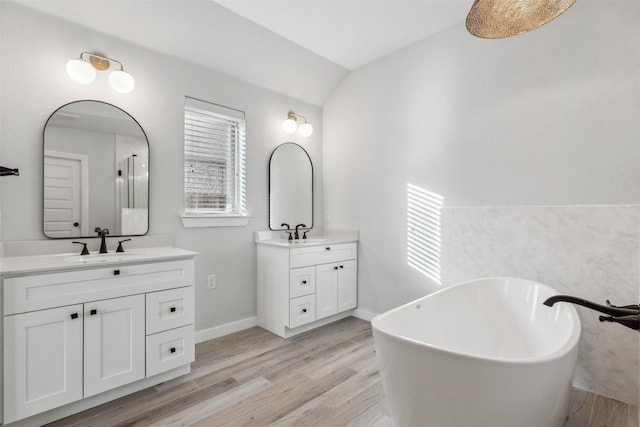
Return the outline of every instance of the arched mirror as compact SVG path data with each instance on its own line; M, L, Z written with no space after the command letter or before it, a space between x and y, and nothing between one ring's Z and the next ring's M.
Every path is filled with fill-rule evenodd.
M43 231L46 237L59 238L96 237L95 228L109 229L109 236L142 235L148 233L149 179L149 146L145 132L135 119L122 109L104 102L87 100L69 103L54 111L45 124L43 140Z
M289 142L278 146L272 153L269 164L269 226L271 230L281 230L286 228L283 223L289 224L293 228L299 224L305 224L304 228L309 229L313 227L313 168L311 160L308 154L300 145Z

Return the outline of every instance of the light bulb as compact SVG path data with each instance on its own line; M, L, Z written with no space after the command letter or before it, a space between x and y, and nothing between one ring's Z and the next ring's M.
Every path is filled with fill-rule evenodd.
M310 136L313 132L313 128L310 124L306 122L299 126L299 127L298 131L301 136L306 137Z
M112 88L117 91L121 93L128 93L132 91L135 85L133 77L128 73L123 70L117 70L110 73L109 78L109 82Z
M88 84L94 81L96 76L96 72L93 66L87 62L81 59L73 59L68 61L66 67L67 72L72 79L76 82L82 84Z
M289 134L294 133L297 128L297 124L295 120L291 119L285 119L282 124L282 128L285 132Z

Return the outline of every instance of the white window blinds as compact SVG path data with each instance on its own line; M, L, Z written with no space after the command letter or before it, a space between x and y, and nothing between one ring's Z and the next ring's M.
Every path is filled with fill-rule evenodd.
M244 112L239 111L187 97L185 101L184 156L184 181L185 213L189 215L206 215L213 214L246 215L245 176L245 125Z

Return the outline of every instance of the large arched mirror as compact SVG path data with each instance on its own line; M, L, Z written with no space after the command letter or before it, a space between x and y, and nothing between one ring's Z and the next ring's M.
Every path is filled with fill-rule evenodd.
M311 160L308 154L300 145L289 142L278 146L272 153L269 164L269 226L271 230L280 230L288 228L283 223L289 224L293 228L299 224L304 224L306 229L313 228L313 168Z
M73 102L60 107L50 116L45 125L43 140L43 233L50 238L96 237L95 228L108 229L110 236L142 235L148 233L149 179L149 146L145 132L135 119L122 109L104 102L87 100Z

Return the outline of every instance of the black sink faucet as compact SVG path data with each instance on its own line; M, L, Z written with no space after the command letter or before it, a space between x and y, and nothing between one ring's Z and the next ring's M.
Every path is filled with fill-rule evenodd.
M299 228L301 227L305 228L307 226L304 224L297 224L295 228L294 238L297 240L299 239Z
M109 233L109 230L105 228L106 229L101 229L100 227L96 227L94 231L98 233L100 235L101 239L101 243L99 252L100 254L107 253L108 253L106 243L106 237Z

